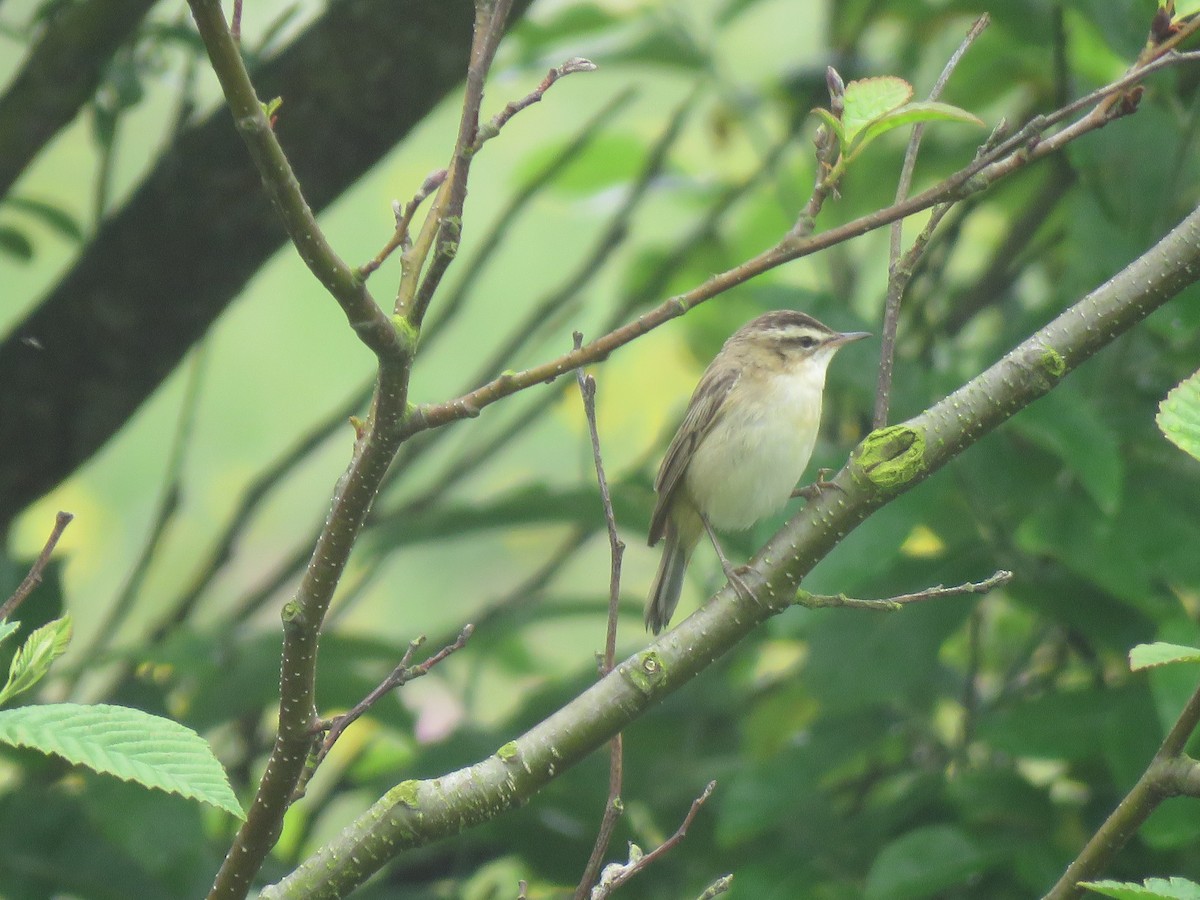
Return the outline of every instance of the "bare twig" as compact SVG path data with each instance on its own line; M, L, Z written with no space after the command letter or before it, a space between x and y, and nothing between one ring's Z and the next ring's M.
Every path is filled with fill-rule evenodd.
M265 107L256 95L237 43L231 34L219 0L188 0L196 24L240 134L254 163L261 174L264 189L273 202L295 248L312 273L337 301L356 335L381 359L393 359L401 352L400 339L393 322L367 290L352 268L343 261L330 244L302 193L299 182L270 124Z
M611 496L603 464L597 423L595 402L596 384L595 378L579 369L575 373L582 399L592 447L594 464L608 533L611 560L606 638L604 655L599 668L601 677L605 676L614 669L622 561L625 545L619 538ZM593 849L574 895L575 900L586 900L599 871L618 819L623 811L621 796L623 779L623 756L622 735L618 732L609 743L610 757L609 789L604 812ZM574 346L577 350L582 346L583 336L577 331L573 334Z
M394 250L407 244L409 240L409 227L417 208L444 182L447 173L445 169L438 169L431 173L423 182L408 203L401 207L398 201L393 201L393 210L396 224L392 238L388 242L373 259L358 268L357 273L359 278L365 279L382 265Z
M567 145L544 167L527 180L512 196L505 207L495 218L488 233L480 241L467 269L448 295L441 297L422 332L422 351L427 353L433 341L446 332L444 326L455 317L465 304L475 284L506 237L513 233L516 221L533 199L588 147L601 130L603 124L619 110L627 106L636 93L636 89L628 88L614 96L594 113L575 134Z
M393 789L279 883L263 890L263 897L337 895L348 893L400 852L459 833L521 803L586 756L661 699L688 682L762 624L788 606L798 584L826 554L875 511L927 479L1030 403L1054 389L1061 379L1195 282L1200 212L1195 210L1148 252L1023 341L985 371L906 423L868 437L836 480L845 492L827 492L791 520L760 550L751 566L763 576L763 588L751 604L731 589L722 590L671 633L625 661L614 672L496 751L451 775L462 791L448 792L446 777L406 781Z
M911 278L917 260L927 244L937 224L949 209L949 203L935 207L929 222L901 266L901 248L903 237L903 220L899 219L890 224L889 274L881 342L881 355L872 428L878 429L886 424L892 384L896 338L900 308L905 290ZM940 96L952 73L968 49L990 23L990 17L985 13L976 20L953 55L949 59L927 97L931 102ZM925 123L916 123L906 149L895 197L897 203L905 199L910 189L921 140L925 129Z
M591 900L603 900L624 883L671 850L682 841L701 807L716 787L716 780L709 782L705 789L693 802L683 821L675 833L654 850L644 854L634 845L630 844L630 860L624 864L613 864L606 866L599 882L591 893Z
M240 43L241 37L241 28L243 8L243 0L234 0L230 28L230 33L235 43Z
M450 655L464 647L474 631L474 625L466 624L454 642L446 646L420 664L413 666L411 660L414 653L426 641L423 635L410 642L400 661L391 673L375 688L350 710L338 716L317 721L312 728L314 735L325 733L319 747L306 764L303 776L298 782L295 792L297 798L303 795L306 785L344 731L381 699L393 690L426 674Z
M939 585L918 592L899 595L884 599L860 599L848 597L844 594L832 595L816 595L803 590L797 592L796 604L809 608L840 607L881 611L897 611L906 605L931 599L986 593L1011 581L1013 573L1006 570L1000 570L982 582L969 582L951 587Z
M1200 721L1200 687L1190 698L1144 773L1067 868L1062 876L1042 900L1069 900L1084 895L1078 883L1093 878L1103 870L1158 806L1168 797L1193 793L1196 781L1196 762L1184 754L1185 747Z
M584 406L592 448L595 468L609 540L611 564L609 587L609 606L604 659L599 673L603 676L612 671L615 661L615 650L622 561L625 545L619 537L608 481L604 469L598 431L595 402L596 384L594 377L577 370L576 375ZM576 331L573 336L576 349L582 346L583 335Z
M477 0L475 7L475 31L467 73L462 110L454 148L445 176L422 226L412 243L401 255L402 274L394 308L395 315L404 317L412 328L419 332L430 303L446 271L457 253L462 231L462 215L467 189L467 180L477 138L480 132L479 118L486 78L502 35L512 0Z
M778 244L687 291L665 300L656 308L615 329L581 348L521 372L507 373L453 400L414 408L403 425L404 437L467 417L475 417L485 407L515 393L552 380L583 365L603 359L618 348L708 300L771 269L835 245L944 202L965 198L1023 167L1051 155L1078 138L1133 110L1129 105L1105 104L1053 135L1037 139L1041 132L1083 107L1118 95L1153 72L1171 65L1200 60L1200 53L1166 55L1049 115L1035 118L1012 138L1006 139L942 182L906 200L810 237L785 236Z
M54 526L41 551L23 580L0 607L0 622L7 620L38 586L55 547L65 529L74 517L72 513L59 511L56 515Z
M496 115L486 124L480 127L471 149L471 153L477 153L484 143L497 135L504 126L514 115L535 103L540 102L546 91L565 75L581 72L591 72L597 69L596 64L586 58L574 57L555 68L550 69L543 81L531 92L520 100L508 103L501 112Z
M841 173L835 167L835 160L839 151L837 138L823 125L818 127L814 141L816 149L816 175L812 192L799 216L791 234L798 238L810 236L815 227L815 220L829 194L836 193ZM844 102L845 84L840 75L831 65L826 70L826 80L830 101L830 110L834 117L840 119L844 112Z

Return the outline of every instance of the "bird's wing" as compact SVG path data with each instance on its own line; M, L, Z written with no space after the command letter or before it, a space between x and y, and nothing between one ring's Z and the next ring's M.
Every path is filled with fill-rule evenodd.
M654 546L663 536L672 499L682 484L687 467L695 449L721 418L726 397L740 379L740 371L726 369L706 371L694 391L685 418L666 452L655 482L657 501L652 517L649 533L649 545Z

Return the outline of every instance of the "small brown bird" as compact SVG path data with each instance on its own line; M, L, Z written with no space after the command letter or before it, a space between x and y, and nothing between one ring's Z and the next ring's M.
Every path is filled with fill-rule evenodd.
M649 531L650 547L666 538L661 564L647 600L645 626L657 635L668 622L679 601L686 566L703 532L708 531L727 577L736 586L742 584L711 529L744 530L785 506L809 462L818 435L826 370L831 359L842 345L870 336L865 332L836 332L804 313L783 310L764 313L738 330L726 342L698 382L679 430L668 448L654 486L658 496Z

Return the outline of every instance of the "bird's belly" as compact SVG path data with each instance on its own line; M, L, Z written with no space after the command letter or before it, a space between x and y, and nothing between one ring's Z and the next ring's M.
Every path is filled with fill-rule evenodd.
M820 390L815 395L793 379L779 378L767 393L769 402L758 404L755 410L729 410L696 449L688 468L687 488L698 509L706 514L715 527L725 530L745 529L784 506L804 472L814 447L820 418Z

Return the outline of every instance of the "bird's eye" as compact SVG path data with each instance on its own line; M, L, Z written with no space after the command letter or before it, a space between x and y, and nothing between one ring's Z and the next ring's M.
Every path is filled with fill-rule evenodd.
M816 340L811 336L806 335L799 338L797 342L802 349L811 349L816 344Z

